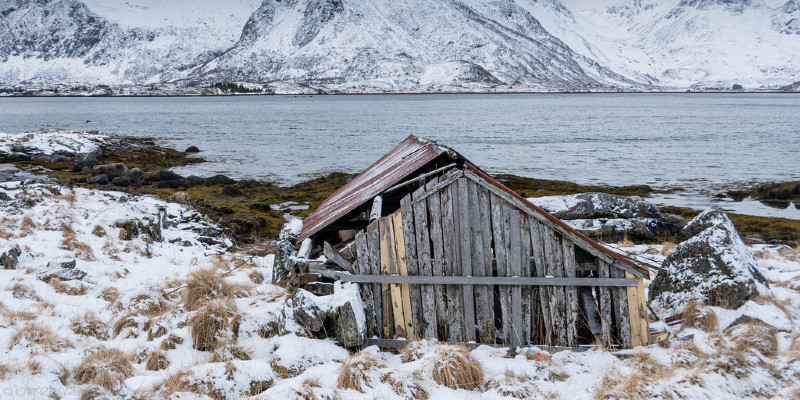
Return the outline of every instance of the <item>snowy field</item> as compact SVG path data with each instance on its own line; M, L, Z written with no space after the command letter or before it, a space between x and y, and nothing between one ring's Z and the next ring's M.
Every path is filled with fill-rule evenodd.
M800 248L759 246L751 248L772 292L745 305L768 324L727 325L745 312L702 307L682 325L650 324L670 332L667 342L622 352L597 350L547 353L535 348L510 349L481 346L468 352L455 347L429 342L415 342L399 355L370 347L354 355L330 340L310 338L293 319L286 290L270 284L272 256L254 256L235 251L230 242L216 236L215 226L191 209L152 198L81 188L71 189L46 180L0 183L0 253L19 248L16 269L0 269L0 391L2 398L124 398L231 399L249 397L260 399L458 399L725 398L799 398L800 386ZM621 248L660 262L671 246L641 245ZM355 296L354 286L338 285L332 302L307 293L306 297L324 306Z

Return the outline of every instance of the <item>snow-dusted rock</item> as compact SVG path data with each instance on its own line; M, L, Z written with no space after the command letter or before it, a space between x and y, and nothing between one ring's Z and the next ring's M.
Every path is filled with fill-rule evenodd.
M1 254L0 255L0 265L2 265L3 269L16 269L18 262L18 258L21 253L21 249L16 244L9 249Z
M37 276L38 279L44 282L48 282L53 279L56 278L62 281L77 280L81 280L88 274L81 270L74 268L63 268L55 271L46 272L42 273Z
M92 168L92 175L96 176L104 174L112 179L117 177L124 176L128 172L128 168L122 163L112 163L108 164L97 165Z
M307 292L303 290L298 290L292 300L291 307L292 305L295 320L309 332L316 332L322 329L324 325L326 317L326 312L315 302L306 295Z
M664 270L659 273L652 282L649 290L651 305L655 311L663 316L668 316L681 312L689 300L694 300L715 306L736 310L752 297L768 290L766 280L757 269L757 262L741 240L733 224L722 209L714 207L703 212L690 221L683 230L690 239L680 243L672 254L663 263Z

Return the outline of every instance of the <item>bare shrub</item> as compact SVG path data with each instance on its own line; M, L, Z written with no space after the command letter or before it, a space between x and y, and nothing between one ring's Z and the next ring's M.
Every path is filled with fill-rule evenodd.
M480 364L470 353L464 346L441 345L436 348L434 357L432 359L432 377L436 383L446 386L453 389L461 389L472 390L483 384L484 378L484 374Z
M119 388L123 380L133 375L133 368L124 353L117 349L111 349L102 349L84 358L83 360L75 370L73 375L77 384L94 384L109 390L114 391Z
M677 246L674 242L668 242L670 241L662 243L662 248L660 254L665 257L670 255L674 251Z
M73 332L80 335L93 337L99 340L107 340L109 336L108 325L103 322L93 313L87 313L82 317L76 317L72 322L70 326Z
M169 362L165 355L161 352L152 352L147 355L146 362L146 370L152 371L156 371L165 369L169 366Z
M690 300L685 307L683 314L683 321L682 328L694 328L702 330L706 332L713 332L718 330L718 322L716 314L702 303L698 302L694 300Z
M385 364L371 353L359 352L343 363L337 378L337 387L341 389L354 389L364 394L364 386L372 388L371 375L375 374L375 369L384 368Z
M9 351L15 347L41 347L48 351L55 352L59 352L75 346L67 339L60 337L49 328L43 325L36 323L29 323L24 326L16 330L9 340Z
M141 333L149 330L151 325L150 319L144 316L134 313L129 313L117 320L113 327L113 333L114 337L119 336L122 332L126 332L125 338L134 337L138 337Z
M201 308L194 316L189 319L188 324L191 328L193 344L194 348L201 351L212 351L224 343L238 336L238 326L239 316L234 306L226 301L219 300L210 302Z

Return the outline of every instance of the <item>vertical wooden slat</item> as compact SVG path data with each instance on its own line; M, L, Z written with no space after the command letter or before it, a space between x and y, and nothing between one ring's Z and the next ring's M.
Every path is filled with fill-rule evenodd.
M472 265L473 250L474 222L475 215L472 213L473 207L470 200L469 181L465 178L461 178L456 181L458 192L458 205L459 233L458 237L460 250L461 254L459 275L466 276L473 276ZM464 322L464 331L465 335L464 340L469 341L475 341L475 314L474 291L473 285L463 285L462 289L463 301L462 306Z
M473 240L472 244L473 252L473 276L492 276L492 263L490 207L487 190L470 181L469 190L470 190L471 214L473 219ZM475 303L478 338L481 343L494 343L496 336L494 321L494 305L493 290L491 286L475 286Z
M533 311L539 317L535 319L541 322L541 326L536 325L536 332L541 336L537 339L537 343L548 345L552 345L552 321L550 317L549 303L551 287L538 287L534 289L538 295L538 309ZM532 252L534 259L534 270L535 276L541 277L545 277L547 273L544 240L542 233L544 228L540 222L532 218L529 220L530 226Z
M553 326L553 341L556 345L563 346L567 346L566 335L565 315L566 311L565 296L563 287L558 286L556 287L550 287L549 306L550 316ZM548 276L559 277L564 277L563 266L561 241L561 237L548 227L545 227L542 232L545 242L546 271Z
M367 245L370 254L369 259L369 273L375 275L381 274L380 263L380 224L377 219L368 225L366 232L366 237ZM371 292L374 304L373 309L375 313L375 322L376 320L375 334L380 337L387 338L391 337L382 336L384 332L382 328L384 319L383 311L382 292L382 284L372 284Z
M401 198L402 229L405 245L406 265L408 270L408 274L413 276L428 275L420 273L420 263L430 256L421 259L418 255L416 235L416 223L410 194ZM409 285L409 291L413 324L413 336L416 338L422 338L422 325L424 325L424 320L423 305L420 285Z
M497 195L490 194L491 215L492 231L494 243L495 257L497 268L497 276L502 277L508 276L507 233L505 222L505 201ZM505 343L510 344L511 326L510 314L507 292L507 287L502 286L498 288L500 305L503 339Z
M458 258L460 258L460 242L457 238L457 232L460 232L457 225L458 221L457 215L458 195L455 185L450 185L443 189L441 201L443 226L443 234L445 262L445 275L450 276L458 275L456 271L460 271L460 267L457 263ZM446 316L448 324L448 341L453 342L462 342L464 337L461 312L463 299L459 285L445 285L446 293L447 307Z
M400 308L395 312L395 328L396 336L406 338L413 341L416 338L414 334L414 320L410 294L410 284L393 284L393 299L397 298L394 293L399 292L400 297L399 304ZM390 216L392 232L392 241L395 264L395 274L408 277L409 273L407 266L406 247L401 212L396 212Z
M627 296L627 290L623 287L616 287L612 289L614 306L617 325L617 331L619 343L626 348L631 348L631 324ZM612 278L625 278L625 271L615 268L613 264L610 267L610 274Z
M521 253L520 249L521 243L521 219L519 210L513 206L509 206L508 210L509 226L509 245L508 249L509 271L509 275L517 277L521 276L522 266ZM522 319L522 286L510 286L511 302L511 320L512 326L511 345L515 347L522 344L522 334L523 330Z
M367 337L372 337L376 335L376 313L374 307L374 303L372 289L372 284L359 284L360 290L365 307L366 327ZM357 272L361 274L370 274L370 252L367 240L367 235L363 230L357 233L355 238L358 257L357 262L358 267Z
M613 319L612 318L612 289L609 287L599 287L600 316L601 318L602 343L605 348L610 348L613 344L611 335ZM610 278L610 266L608 262L599 259L599 278Z
M417 250L417 262L418 274L421 276L432 276L430 242L428 221L427 198L420 200L416 200L426 192L427 188L423 187L414 192L413 197L415 200L412 204L414 217L415 229L415 247ZM412 304L412 307L416 307L419 311L419 316L415 311L415 318L417 322L415 330L420 338L436 338L436 313L433 287L430 285L417 285L416 290L420 297L416 300L418 304Z
M642 279L637 277L629 272L625 272L625 277L629 279L637 279L637 286L633 287L627 287L626 290L628 298L629 313L631 326L631 346L634 347L648 344L649 327L646 316L647 314L644 296L644 288Z
M521 267L520 276L525 277L531 277L531 245L530 226L527 215L523 213L519 213L521 217L520 224L520 255ZM530 286L523 286L521 295L522 297L521 322L522 324L520 329L521 333L520 338L522 345L532 344L531 337L531 300L532 292Z
M565 320L567 336L566 338L568 346L573 347L577 346L578 342L577 326L577 322L579 310L579 301L577 288L573 286L564 287L565 292L566 308ZM562 241L563 259L563 265L565 276L572 278L576 277L576 268L574 244L570 239L564 237Z
M443 276L445 269L445 247L443 241L443 235L442 226L443 220L440 193L442 193L438 191L431 194L428 198L428 208L430 215L430 238L432 243L433 257L433 263L431 266L432 276ZM433 300L435 307L435 317L436 325L431 328L435 329L435 336L432 335L428 337L436 337L442 340L446 340L448 336L448 328L446 314L446 309L447 302L443 285L433 285ZM430 182L426 187L427 190L431 190L431 186L435 182ZM428 296L427 290L423 296ZM426 285L428 289L431 286Z
M393 271L391 248L391 237L390 220L384 217L378 219L379 223L380 255L380 271L381 275L390 275ZM383 333L385 338L394 338L393 331L393 297L391 291L391 286L388 284L381 284L381 290L383 321Z

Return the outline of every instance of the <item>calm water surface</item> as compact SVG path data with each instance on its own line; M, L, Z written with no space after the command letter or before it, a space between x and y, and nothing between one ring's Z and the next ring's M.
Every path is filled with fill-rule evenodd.
M800 96L775 94L539 94L531 95L438 95L282 96L173 98L0 98L0 132L32 131L42 128L96 129L118 134L153 137L163 144L180 149L196 144L210 162L178 169L185 174L223 173L238 178L260 178L292 183L335 170L359 172L411 133L430 138L452 147L490 173L508 172L524 176L613 185L648 184L658 188L685 187L688 193L658 197L659 202L706 207L712 195L729 187L753 182L800 180ZM800 210L793 208L778 210L747 202L723 204L728 208L759 214L800 218Z

